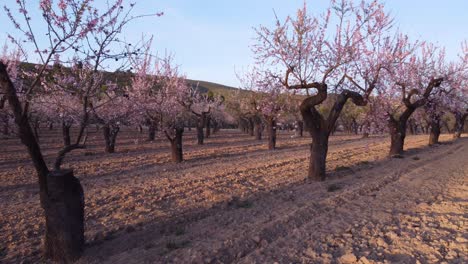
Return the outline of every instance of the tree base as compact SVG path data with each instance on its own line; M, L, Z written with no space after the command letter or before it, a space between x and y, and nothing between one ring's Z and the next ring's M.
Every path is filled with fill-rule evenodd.
M82 187L78 179L74 177L72 170L62 170L49 173L48 180L48 198L45 211L46 219L46 234L44 248L46 258L62 263L67 263L72 262L80 258L84 250L84 195Z

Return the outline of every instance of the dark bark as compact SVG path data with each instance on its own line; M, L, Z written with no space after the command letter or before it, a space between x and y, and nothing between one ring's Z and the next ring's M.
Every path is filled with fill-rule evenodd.
M270 117L270 118L267 119L268 135L268 146L269 150L273 150L276 149L276 144L277 132L276 121L275 119Z
M202 114L198 116L197 123L197 144L199 145L203 145L204 143L204 132L203 130L206 124L207 114L208 113L204 112Z
M40 124L39 120L35 120L33 128L34 128L33 131L34 131L34 135L36 138L36 139L38 143L40 139L39 136L39 132Z
M439 144L439 137L441 132L440 117L436 116L435 116L431 118L431 127L429 139L429 145Z
M391 137L391 144L389 154L391 156L398 156L403 154L404 150L404 143L406 135L407 123L408 120L411 115L416 109L412 107L407 107L406 109L399 118L398 120L391 116L388 123Z
M156 132L156 126L153 121L152 123L150 120L148 130L148 141L153 141L155 140Z
M440 86L444 78L439 78L435 79L432 79L427 85L420 99L419 99L414 102L410 102L413 95L419 94L418 90L414 89L410 91L406 95L406 87L402 85L403 96L402 101L406 108L398 119L393 116L389 116L389 122L388 122L391 138L391 144L389 154L391 156L402 156L404 149L404 142L406 135L407 123L409 119L413 113L416 109L425 105L433 89Z
M303 119L308 130L312 138L312 143L310 149L310 157L308 175L310 179L322 181L325 180L326 174L326 160L328 149L328 141L330 133L336 126L336 122L347 100L351 99L353 103L359 106L364 106L366 102L360 94L345 89L337 98L331 110L327 119L325 120L315 107L327 99L327 84L321 84L317 88L318 92L316 95L306 98L301 104L300 108Z
M321 181L325 180L326 176L326 160L328 149L328 143L329 135L328 131L318 131L312 134L313 142L310 148L310 152L309 169L308 174L310 178Z
M143 133L143 129L142 125L138 125L138 130L141 135Z
M14 115L14 120L18 127L18 134L21 141L27 148L29 154L32 160L37 173L40 191L41 206L45 209L47 197L47 178L49 171L42 154L38 143L35 137L29 122L27 113L23 113L22 106L16 94L15 88L6 70L6 65L0 62L0 89L4 92L10 107Z
M7 138L9 134L9 123L8 116L5 114L2 118L3 128L2 126L3 131L2 132L5 138Z
M255 126L255 139L258 140L262 140L262 127L261 123L256 123Z
M411 135L415 135L417 133L416 130L416 126L415 121L414 119L410 119L409 122L409 131Z
M176 128L175 130L175 134L174 138L170 138L168 135L168 137L171 143L171 151L172 161L179 163L183 161L183 149L182 140L184 129L182 128Z
M116 125L108 125L110 124L103 126L103 133L105 141L105 152L108 153L113 153L115 152L115 148L116 138L118 133L120 129L120 127Z
M79 259L83 252L85 239L84 236L84 195L82 187L78 179L74 177L72 170L64 170L60 171L54 171L49 174L48 181L48 202L45 209L46 221L46 233L44 247L45 255L47 258L60 263L69 263Z
M249 136L254 136L254 122L253 118L249 118L248 121L248 130Z
M55 123L51 122L49 124L49 130L53 130L53 124Z
M213 134L214 134L218 133L220 129L220 126L218 122L216 121L214 121L213 124L213 132L212 130Z
M211 117L209 116L207 116L206 121L206 130L205 137L208 138L210 137L211 131Z
M303 137L304 125L304 124L302 120L297 120L296 123L296 136L301 137Z
M462 132L463 134L464 126L465 122L468 115L468 113L455 112L454 115L455 115L455 119L454 136L452 136L456 139L461 137Z
M64 146L68 146L71 144L70 131L70 127L72 127L64 122L62 122L62 134Z

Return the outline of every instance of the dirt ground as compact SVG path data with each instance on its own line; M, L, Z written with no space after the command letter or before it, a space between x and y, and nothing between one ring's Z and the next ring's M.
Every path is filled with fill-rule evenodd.
M63 166L72 168L84 187L86 206L86 252L78 263L361 263L468 263L468 176L468 137L452 142L450 135L442 135L443 144L427 148L428 135L407 136L405 159L386 158L390 140L385 136L376 136L366 139L350 135L331 136L327 162L329 177L325 182L310 182L306 180L307 165L310 138L295 138L291 133L281 132L278 139L279 150L268 152L266 140L258 141L235 130L225 130L207 139L205 146L197 146L194 131L184 134L184 153L186 161L180 164L170 163L169 143L161 139L151 142L144 141L146 135L127 129L119 134L115 154L104 154L101 133L91 134L88 149L73 152ZM41 238L44 231L44 219L38 201L38 190L34 172L22 145L15 139L0 139L0 263L40 263ZM51 162L61 143L59 129L41 132L41 145L47 160Z

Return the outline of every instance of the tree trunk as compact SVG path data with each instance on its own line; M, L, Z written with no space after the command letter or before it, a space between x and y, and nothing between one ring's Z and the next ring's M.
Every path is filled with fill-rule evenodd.
M63 170L59 171L54 171L49 174L48 181L48 201L45 209L46 221L46 233L44 245L45 256L49 259L61 263L70 263L80 258L84 250L84 195L82 187L79 180L73 176L73 170Z
M175 137L172 139L170 139L171 144L172 160L173 161L177 163L179 163L183 161L183 149L182 140L183 132L184 132L183 128L179 128L175 129Z
M70 133L70 125L68 125L64 122L62 122L62 134L64 146L70 146L71 142Z
M301 137L303 137L304 124L303 121L299 120L297 120L296 123L296 136Z
M255 129L254 127L255 133L255 139L257 140L261 140L262 138L262 126L261 121L257 120L255 123Z
M7 115L5 114L6 115L2 117L3 126L3 130L2 132L4 136L4 138L7 138L9 134L9 120Z
M398 156L403 154L404 148L404 142L406 135L406 120L400 120L402 119L398 120L393 120L389 122L389 125L391 137L391 143L389 155L392 156Z
M248 128L249 136L254 136L254 123L253 118L249 118Z
M34 123L34 135L37 141L39 142L39 132L40 124L39 120L36 120Z
M273 118L268 118L268 146L269 150L273 150L276 149L276 141L277 133L276 120Z
M204 140L203 127L197 126L197 143L198 145L202 145L204 144Z
M155 140L156 132L156 125L152 122L150 120L148 131L148 141L153 141Z
M211 124L211 117L209 116L207 116L206 121L206 130L205 137L208 138L210 137L211 132L210 128Z
M105 125L103 128L103 133L105 141L105 152L108 153L114 153L115 151L115 144L117 135L120 129L118 126L110 125Z
M454 136L452 136L456 139L460 138L462 133L463 133L465 121L468 115L467 113L463 114L459 112L456 112L455 115L455 119Z
M431 126L429 140L429 146L434 145L439 143L439 137L441 132L440 119L439 117L433 117L431 120Z
M219 124L216 120L214 123L213 121L213 134L215 134L219 132L220 128Z
M368 132L364 132L362 136L363 139L368 138L369 138L369 133Z
M141 135L143 133L143 129L142 125L138 125L138 130Z
M49 130L53 130L53 122L50 122L49 125Z
M198 117L197 124L197 144L199 145L203 145L204 143L204 133L203 128L205 127L206 119L206 113L204 112Z
M326 160L328 149L328 145L329 133L326 131L319 131L314 133L311 133L313 141L310 148L310 155L308 177L314 180L321 181L325 180L326 174Z

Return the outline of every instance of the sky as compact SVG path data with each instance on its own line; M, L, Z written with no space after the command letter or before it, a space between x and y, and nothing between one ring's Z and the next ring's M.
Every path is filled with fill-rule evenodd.
M261 25L272 26L275 20L275 13L281 20L290 15L294 15L297 9L303 5L304 0L157 0L133 0L136 4L134 14L144 14L164 11L164 16L147 18L133 21L125 32L125 39L130 40L140 40L143 34L148 37L153 36L153 52L160 54L169 53L175 55L175 61L187 78L215 82L236 87L240 85L235 74L253 63L253 54L250 47L254 43L255 33L253 28ZM412 38L430 41L445 47L449 58L455 59L462 41L468 39L468 0L385 0L385 6L395 19L395 26ZM0 44L5 43L7 34L18 35L3 11L3 6L15 7L16 0L0 0ZM309 11L313 13L320 13L328 6L329 0L307 0L307 6ZM31 8L28 12L39 14L37 4L40 0L26 0ZM99 3L104 0L94 0Z

